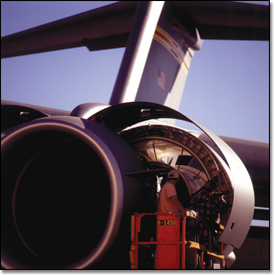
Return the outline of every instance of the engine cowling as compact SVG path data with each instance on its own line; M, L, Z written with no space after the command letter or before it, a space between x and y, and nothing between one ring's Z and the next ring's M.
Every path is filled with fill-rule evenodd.
M39 119L13 129L2 141L2 149L1 158L6 161L1 163L1 218L2 222L1 243L2 267L7 268L26 269L49 268L53 269L64 268L104 268L104 261L112 262L114 268L123 268L127 264L129 237L122 229L128 229L131 214L138 211L142 212L146 210L146 201L145 196L146 184L126 174L142 169L135 153L126 142L111 130L97 123L74 117L59 116ZM112 254L119 247L121 254Z

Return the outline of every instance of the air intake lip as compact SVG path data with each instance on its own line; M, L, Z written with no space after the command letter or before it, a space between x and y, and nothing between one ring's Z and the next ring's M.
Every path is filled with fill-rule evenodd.
M126 142L112 131L96 123L73 117L55 117L39 119L18 128L2 140L2 158L5 162L2 166L2 264L3 268L38 268L65 269L86 268L96 264L112 246L115 241L125 213L137 211L138 207L138 202L142 196L138 196L142 191L142 185L132 178L123 175L141 168L136 155ZM91 246L82 254L76 253L84 243ZM76 201L75 208L71 207L69 197ZM78 220L79 227L69 219ZM69 209L68 213L62 214L63 209ZM82 181L78 184L74 183L78 178ZM49 246L53 244L52 253ZM57 231L52 230L57 225ZM73 215L74 209L78 213ZM80 207L83 201L87 202ZM74 230L77 236L73 237ZM49 242L48 248L45 240ZM80 214L83 209L85 214Z

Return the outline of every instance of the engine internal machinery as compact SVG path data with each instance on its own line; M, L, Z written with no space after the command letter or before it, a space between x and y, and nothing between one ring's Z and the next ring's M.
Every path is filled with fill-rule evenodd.
M173 168L179 170L181 177L177 192L182 191L181 197L179 194L179 199L185 207L189 206L190 196L196 192L204 185L207 180L214 179L218 182L218 189L222 194L224 191L231 202L233 198L233 192L231 182L225 167L222 164L223 161L217 157L207 145L189 132L169 126L157 125L149 125L131 129L126 131L121 134L123 138L127 141L138 155L145 170L153 170L158 176L159 183L165 180L166 173ZM157 191L161 188L158 185ZM164 174L164 179L162 177Z

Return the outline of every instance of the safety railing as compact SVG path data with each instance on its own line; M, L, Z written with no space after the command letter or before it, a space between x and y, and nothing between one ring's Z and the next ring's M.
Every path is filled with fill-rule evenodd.
M130 257L131 269L186 269L186 248L194 249L196 252L196 260L194 263L193 269L202 269L209 268L205 266L205 254L207 254L212 263L213 258L220 260L220 264L219 268L224 268L224 257L222 243L220 253L212 251L195 241L186 241L186 217L195 218L191 212L187 212L179 217L178 217L173 213L165 213L160 212L156 213L135 213L131 218L131 244ZM211 262L211 268L213 267Z

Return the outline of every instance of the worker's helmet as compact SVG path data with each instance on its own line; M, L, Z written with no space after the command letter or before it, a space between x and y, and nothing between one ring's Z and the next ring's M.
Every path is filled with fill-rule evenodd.
M166 178L171 179L179 179L179 174L176 170L172 170L168 173L168 177Z
M214 180L210 180L206 182L204 186L204 189L208 191L209 192L211 192L217 188L217 184Z

